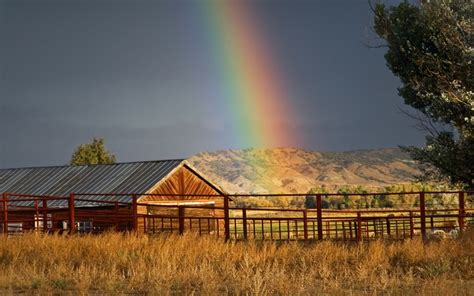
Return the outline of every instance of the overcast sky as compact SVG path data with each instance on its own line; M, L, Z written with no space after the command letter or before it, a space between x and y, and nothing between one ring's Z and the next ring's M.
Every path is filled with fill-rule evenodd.
M223 99L216 84L218 74L208 66L213 60L211 45L206 42L206 27L196 1L180 1L48 0L0 0L0 167L9 167L65 164L76 146L96 136L105 138L109 149L122 161L181 158L200 152L243 147L230 131L233 123L221 107ZM404 102L397 94L398 81L387 68L383 57L384 49L371 49L363 45L374 35L370 33L372 16L366 0L301 1L297 0L281 1L252 1L251 9L258 17L261 28L291 97L291 104L296 116L290 128L304 140L294 145L313 150L347 150L423 144L423 135L414 127L415 123L399 111Z

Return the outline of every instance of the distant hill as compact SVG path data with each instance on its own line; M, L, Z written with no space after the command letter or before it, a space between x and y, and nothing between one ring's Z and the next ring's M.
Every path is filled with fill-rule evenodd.
M395 184L410 183L419 172L415 163L409 156L397 148L349 151L350 152L320 152L291 148L278 148L274 149L257 149L229 150L199 153L188 160L198 169L221 186L230 193L304 193L315 186L325 185L330 189L348 185L362 185L366 187L380 187Z

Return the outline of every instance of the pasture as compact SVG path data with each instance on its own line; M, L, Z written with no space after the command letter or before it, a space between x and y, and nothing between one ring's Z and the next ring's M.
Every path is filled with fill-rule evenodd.
M235 241L225 242L211 236L198 236L192 233L181 235L163 235L152 237L144 235L117 233L105 233L98 235L47 235L39 233L26 233L21 236L0 237L0 291L4 294L12 293L99 294L114 294L121 293L169 295L182 294L213 295L219 294L240 295L291 295L360 294L409 295L419 294L462 295L474 290L474 233L469 229L458 239L423 243L421 239L391 242L381 240L365 243L340 243L331 241L313 242Z

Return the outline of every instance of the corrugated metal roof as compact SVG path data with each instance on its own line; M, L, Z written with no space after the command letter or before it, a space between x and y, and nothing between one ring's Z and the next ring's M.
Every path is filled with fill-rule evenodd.
M75 166L40 167L4 169L0 169L0 192L8 192L21 194L62 196L67 197L71 192L94 193L144 193L166 176L175 168L181 164L184 160L167 160L121 163L105 165ZM83 198L104 201L132 202L130 196L88 196ZM49 201L47 206L58 207L67 207L67 201ZM77 206L97 206L97 203L77 202ZM29 205L28 201L18 205Z

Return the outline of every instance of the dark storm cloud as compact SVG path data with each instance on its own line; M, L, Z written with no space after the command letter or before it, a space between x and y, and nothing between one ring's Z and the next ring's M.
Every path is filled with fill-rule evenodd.
M0 1L0 132L0 167L65 164L75 146L95 136L105 137L109 147L122 161L185 157L201 151L241 147L230 132L233 124L231 115L223 112L225 101L220 95L208 33L197 1L63 1L22 0L18 1ZM303 147L308 149L339 150L395 146L399 144L421 144L423 136L413 128L413 123L397 110L403 101L395 94L399 82L386 68L382 50L373 50L364 46L371 17L367 1L259 1L252 4L263 32L280 69L297 115L290 129L304 138Z

